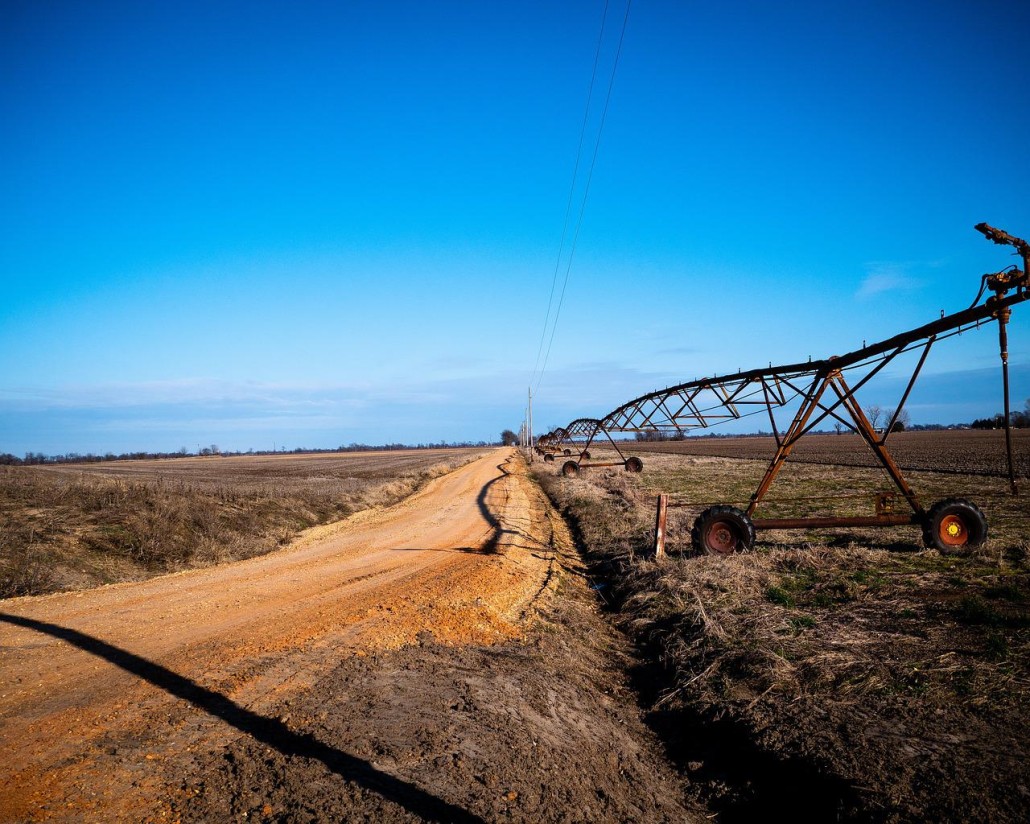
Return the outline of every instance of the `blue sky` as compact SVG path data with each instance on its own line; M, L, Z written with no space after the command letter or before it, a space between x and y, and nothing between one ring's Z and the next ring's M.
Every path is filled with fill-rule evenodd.
M4 3L0 21L0 453L171 450L215 443L226 449L495 439L502 428L518 428L532 381L537 430L604 413L634 396L695 377L852 350L969 305L983 275L1013 261L971 229L980 220L1030 237L1027 3L945 3L696 3L635 1L631 9L566 293L545 374L533 375L554 273L567 267L558 252L604 3ZM941 344L911 400L914 423L955 422L995 413L1001 404L996 335L989 329ZM574 206L577 212L626 5L610 0ZM1014 311L1010 332L1014 399L1030 398L1030 305ZM895 401L889 377L862 402Z

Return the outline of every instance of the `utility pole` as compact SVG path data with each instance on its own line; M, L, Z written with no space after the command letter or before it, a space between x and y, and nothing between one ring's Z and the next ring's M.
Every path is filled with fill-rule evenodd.
M530 385L528 389L528 413L527 417L528 433L528 442L530 463L532 463L534 459L533 452L533 435L532 412L532 389Z

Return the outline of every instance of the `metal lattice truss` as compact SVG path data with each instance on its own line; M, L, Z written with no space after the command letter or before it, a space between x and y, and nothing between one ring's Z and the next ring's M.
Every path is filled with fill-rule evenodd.
M797 441L829 419L861 434L919 515L923 511L885 447L934 343L996 320L998 324L1005 392L1005 419L1009 419L1006 328L1011 306L1030 298L1030 244L981 223L975 228L995 243L1013 245L1024 261L1023 270L1013 267L983 277L980 293L971 307L893 337L840 356L699 379L645 394L624 404L599 419L581 418L538 439L538 449L546 458L578 451L581 460L589 457L588 448L602 434L626 460L611 433L651 433L668 437L766 412L778 447L767 477L753 498L749 515ZM892 418L882 431L875 430L856 399L856 393L890 363L911 351L917 361ZM776 412L789 408L791 423L783 430L777 425ZM1010 442L1008 438L1010 481L1016 488ZM994 293L981 302L986 291Z

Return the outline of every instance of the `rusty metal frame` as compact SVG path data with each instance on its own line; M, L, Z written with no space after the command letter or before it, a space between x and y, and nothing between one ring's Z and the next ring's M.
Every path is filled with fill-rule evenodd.
M1006 327L1013 305L1030 299L1030 244L982 223L974 227L995 243L1013 246L1023 262L1022 271L1015 266L983 276L980 293L971 307L849 353L820 360L783 365L694 380L645 394L622 405L600 419L580 419L569 426L587 438L583 453L602 431L623 457L623 453L611 436L612 432L680 434L693 429L703 429L764 411L768 414L778 448L747 507L747 516L752 517L798 441L830 417L861 435L912 511L908 516L879 510L874 517L780 518L752 519L757 529L827 526L884 526L923 522L928 514L887 448L887 442L935 343L996 320L998 324L1005 399L1006 443L1011 491L1017 491L1011 444L1007 358L1008 350ZM900 355L921 350L919 357L886 429L878 433L859 405L856 393ZM799 401L800 405L787 429L782 434L776 424L775 411ZM845 372L865 373L852 385L845 378ZM989 289L992 293L984 302L980 300ZM584 426L594 427L588 436ZM567 430L562 438L574 438Z
M575 452L577 468L622 466L628 467L633 456L627 456L619 444L598 419L582 418L572 422L565 427L546 435L553 455L562 454L569 456ZM597 440L599 435L603 435L621 459L617 461L602 461L590 460L590 446Z

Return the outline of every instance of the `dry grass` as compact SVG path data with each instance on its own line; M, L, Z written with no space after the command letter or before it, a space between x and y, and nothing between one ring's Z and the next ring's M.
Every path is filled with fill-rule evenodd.
M551 496L576 523L582 541L595 559L619 572L614 582L625 624L648 644L658 643L668 663L676 670L675 687L754 697L770 690L794 697L812 689L832 688L844 694L911 687L910 666L925 684L935 680L965 691L968 685L944 674L959 672L955 651L945 668L919 655L929 631L945 648L981 635L970 654L979 667L992 667L1014 657L1029 666L1030 580L1027 563L1030 516L1022 499L1005 496L1003 482L994 479L914 474L912 483L932 500L961 492L985 503L993 537L971 557L945 557L922 548L918 528L760 532L758 551L725 558L694 555L689 545L689 525L701 508L715 502L743 502L764 467L757 463L711 458L649 456L647 469L640 477L616 470L588 470L579 480L567 481L545 470L540 478ZM836 513L857 514L867 511L874 490L855 469L801 466L792 477L778 482L789 498L767 511L779 514L798 497L820 491L819 507L806 500L802 513L821 512L829 488ZM659 489L698 503L669 511L669 557L658 562L648 556L653 540L654 500ZM885 662L907 660L899 669Z
M761 532L755 552L725 557L695 556L689 546L689 524L704 504L746 501L764 467L762 463L706 457L647 455L642 475L592 468L573 481L558 477L550 465L537 464L540 482L573 523L619 622L665 674L656 705L664 710L684 706L709 717L732 718L781 757L817 762L820 770L888 796L912 794L913 771L897 759L933 752L918 769L927 787L944 780L939 770L958 772L945 795L927 790L913 808L917 819L936 807L953 817L957 808L973 816L978 754L939 749L941 737L1013 757L1012 740L1030 739L1030 515L1024 499L1004 496L1004 482L994 478L927 473L911 475L913 486L930 500L957 494L982 502L991 524L991 537L981 550L961 558L922 548L919 528ZM837 497L836 510L870 506L865 497L870 474L843 467L795 466L777 490L789 497L829 491ZM697 504L669 511L670 556L652 558L654 506L658 490ZM885 738L870 744L861 731L899 729L906 729L906 756ZM1025 803L1016 798L1003 802L1018 810Z
M260 555L286 543L302 529L341 518L367 508L395 503L428 481L481 454L484 450L420 450L407 452L183 459L124 462L79 466L2 467L0 475L0 597L33 594L143 578L165 572Z

